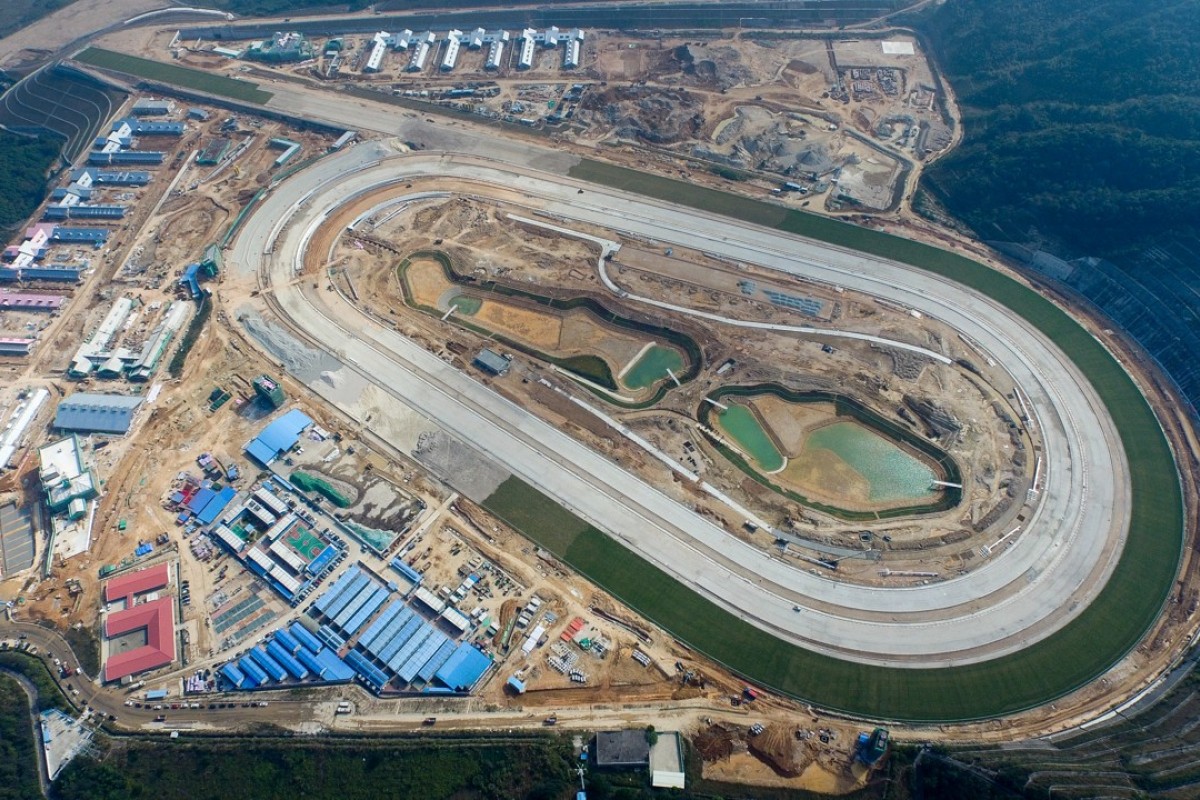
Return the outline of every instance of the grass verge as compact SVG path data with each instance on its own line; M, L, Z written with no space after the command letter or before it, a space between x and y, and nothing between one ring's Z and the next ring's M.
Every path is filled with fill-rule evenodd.
M181 339L180 343L169 364L167 370L170 378L180 378L187 358L211 314L212 308L212 301L206 296L201 299L200 306L190 321Z
M185 88L255 104L263 105L274 96L269 92L259 89L257 84L197 70L94 47L90 47L74 56L74 60L90 65Z

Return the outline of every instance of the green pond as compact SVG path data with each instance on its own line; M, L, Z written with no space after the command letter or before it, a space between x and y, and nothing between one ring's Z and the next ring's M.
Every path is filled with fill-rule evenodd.
M873 502L886 502L919 500L931 495L931 483L937 477L930 467L883 436L858 423L845 421L823 426L807 436L802 456L804 460L819 460L827 453L838 457L867 480L870 486L869 499Z
M482 305L482 300L479 298L461 294L455 296L449 300L449 305L454 308L456 312L467 316L471 316L478 312Z
M760 468L766 472L773 472L781 468L784 463L783 457L750 409L741 405L733 404L717 415L718 424L729 436L733 438L740 448L752 457Z
M679 375L684 366L683 356L676 349L655 344L643 353L620 380L628 388L638 390L648 388L664 378L669 378L667 371L668 369Z

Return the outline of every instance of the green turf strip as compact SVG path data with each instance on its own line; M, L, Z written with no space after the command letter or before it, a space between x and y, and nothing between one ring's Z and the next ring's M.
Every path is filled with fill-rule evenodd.
M73 57L79 62L197 91L260 105L269 101L273 95L269 92L259 89L257 84L180 66L161 62L94 47L90 47Z
M920 243L692 185L585 160L571 171L571 176L702 209L897 260L951 278L1006 305L1054 340L1091 382L1115 420L1130 465L1133 505L1129 539L1113 576L1094 603L1062 631L1016 654L973 665L941 669L904 669L867 666L823 656L783 642L737 619L516 479L507 480L485 503L486 507L607 590L690 645L767 687L831 708L869 716L912 721L953 721L1000 715L1046 703L1094 679L1133 648L1159 614L1174 579L1182 549L1183 521L1181 492L1173 456L1149 406L1130 377L1100 343L1060 308L1019 282L970 259Z

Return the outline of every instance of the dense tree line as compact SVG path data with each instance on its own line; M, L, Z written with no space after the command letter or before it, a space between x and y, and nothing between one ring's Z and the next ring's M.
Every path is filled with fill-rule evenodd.
M0 674L0 800L38 800L42 797L37 775L39 768L31 726L28 697L15 679Z
M31 138L0 131L0 185L5 188L0 194L0 230L13 228L22 224L46 196L48 173L58 157L63 141L50 136Z
M421 798L425 800L511 800L515 798L561 798L570 790L570 749L559 740L532 740L526 743L483 743L446 740L409 741L395 745L346 742L315 746L310 742L282 740L247 740L243 742L197 742L168 746L160 742L131 742L110 751L103 759L81 758L71 763L55 785L61 800L126 800L143 796L170 800L226 800L235 786L237 796L264 800L303 797L312 800L376 800L382 797Z
M926 32L963 109L964 144L928 171L926 180L950 209L971 223L984 238L1024 239L1033 228L1061 241L1077 252L1119 258L1164 237L1196 235L1200 228L1200 5L1188 0L958 0L943 4L917 24Z

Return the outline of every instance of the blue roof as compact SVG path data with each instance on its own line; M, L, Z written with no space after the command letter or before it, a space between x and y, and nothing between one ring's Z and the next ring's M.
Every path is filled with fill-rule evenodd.
M462 643L435 675L436 680L453 690L460 691L470 691L491 666L492 662L490 658L468 643Z
M232 662L226 664L220 669L220 673L235 687L241 687L245 680L245 676L241 670Z
M507 681L507 685L511 687L520 694L525 693L526 689L524 682L512 675Z
M446 639L430 659L419 670L416 677L422 681L427 682L431 680L436 673L446 662L456 649L457 644L452 640Z
M407 565L398 557L391 559L390 564L391 568L415 584L420 584L422 580L422 575L414 569Z
M316 575L320 573L336 558L338 551L333 545L328 545L316 558L312 560L306 568L307 572L312 575Z
M261 645L250 649L249 654L264 670L275 681L281 681L286 677L287 671L276 661L271 657Z
M295 655L301 648L301 644L285 629L280 628L273 635L273 640L278 643L290 654Z
M314 653L319 653L323 648L322 643L306 628L298 622L293 622L288 630L294 638L304 647Z
M187 504L187 509L198 515L217 494L210 489L200 488L193 496Z
M314 421L298 409L292 409L270 424L253 440L245 448L246 452L265 466L295 445L302 431Z
M208 525L215 521L236 495L236 489L226 486L203 506L203 510L197 513L197 519L204 525ZM209 491L211 496L211 490L200 490Z
M199 263L191 263L186 268L180 282L188 287L193 299L196 299L202 296L202 291L199 284L199 276L200 267Z
M302 665L277 641L273 639L267 643L267 653L293 677L300 681L308 677L310 671Z
M315 679L326 679L328 670L319 657L313 654L305 648L301 647L296 654L296 659L311 671Z
M388 681L387 675L369 662L367 658L357 651L350 651L346 657L346 661L352 669L370 683L377 687L382 688Z
M267 674L248 656L240 659L238 663L239 667L245 675L246 681L250 688L254 688L268 681Z
M326 649L316 656L316 660L320 663L326 680L333 681L347 681L352 679L355 673L347 664L332 651Z

